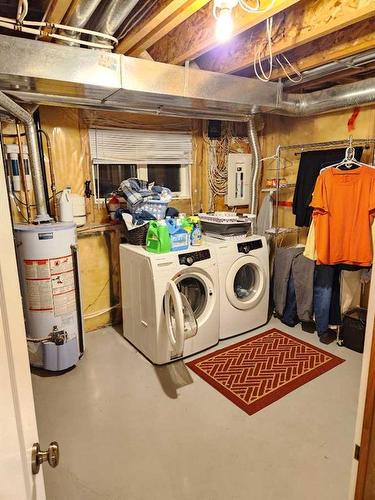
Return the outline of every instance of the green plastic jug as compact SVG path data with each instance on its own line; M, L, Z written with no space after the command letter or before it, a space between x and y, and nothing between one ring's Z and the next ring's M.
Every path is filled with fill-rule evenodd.
M159 221L150 221L149 224L146 240L146 250L150 252L157 253L166 253L171 251L171 242L168 228L164 220Z

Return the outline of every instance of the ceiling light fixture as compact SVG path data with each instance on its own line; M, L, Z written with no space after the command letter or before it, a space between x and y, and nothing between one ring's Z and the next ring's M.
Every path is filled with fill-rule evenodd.
M219 42L225 42L231 38L233 30L232 10L238 5L244 10L249 13L265 12L271 9L277 0L272 0L268 6L262 9L261 0L255 0L251 3L254 5L249 5L248 0L214 0L213 13L216 20L216 36Z

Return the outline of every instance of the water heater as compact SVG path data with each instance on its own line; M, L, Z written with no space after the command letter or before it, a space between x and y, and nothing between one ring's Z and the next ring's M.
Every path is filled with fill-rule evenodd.
M15 236L27 335L29 356L31 365L53 371L64 370L76 364L84 349L83 326L80 295L78 260L76 241L76 223L49 223L41 225L21 224L15 226Z

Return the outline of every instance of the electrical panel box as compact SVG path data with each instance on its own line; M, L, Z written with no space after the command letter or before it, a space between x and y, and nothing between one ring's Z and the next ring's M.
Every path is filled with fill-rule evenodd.
M230 153L228 156L228 190L226 199L226 203L229 207L236 206L249 205L249 198L251 177L252 155L248 154L238 153L234 154Z

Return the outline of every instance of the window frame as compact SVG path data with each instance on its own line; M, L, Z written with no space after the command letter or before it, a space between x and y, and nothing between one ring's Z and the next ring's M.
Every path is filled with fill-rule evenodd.
M191 199L191 163L179 163L176 161L175 165L180 165L180 178L181 190L177 192L172 192L173 199ZM114 165L125 164L118 161L110 160L106 162L102 161L96 163L93 159L92 164L92 168L93 190L95 203L100 204L105 203L105 198L97 195L103 195L103 193L98 193L96 180L98 180L98 185L99 187L100 172L99 174L101 164L109 165L113 164ZM148 163L134 163L136 166L137 177L142 180L148 181ZM168 167L167 162L164 166Z

